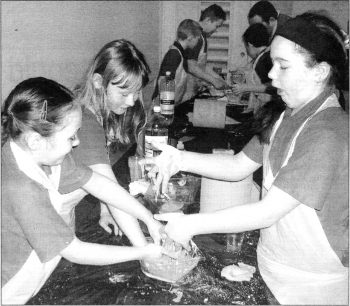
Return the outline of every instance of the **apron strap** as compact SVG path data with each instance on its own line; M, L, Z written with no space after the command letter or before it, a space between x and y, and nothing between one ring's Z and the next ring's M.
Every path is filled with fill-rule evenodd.
M346 304L348 289L348 269L343 266L329 243L315 210L302 203L272 226L261 230L258 248L258 259L260 272L267 285L280 303L285 304ZM329 107L340 107L335 95L331 95L319 108L316 112L306 119L295 134L289 149L288 155L284 162L282 167L287 164L293 152L297 138L307 123L319 112ZM283 116L281 115L273 130L270 140L270 144L264 148L264 189L267 190L271 187L276 176L273 176L268 157L271 145L276 132L280 125Z

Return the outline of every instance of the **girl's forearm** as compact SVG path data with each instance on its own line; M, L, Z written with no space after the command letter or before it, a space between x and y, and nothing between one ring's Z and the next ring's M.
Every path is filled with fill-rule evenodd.
M264 227L268 225L262 217L252 213L255 210L259 207L259 203L251 203L237 206L227 209L210 213L203 213L190 215L186 215L184 227L190 234L192 236L203 234L216 233L228 233L249 231Z
M106 177L97 173L93 172L91 179L85 184L82 188L104 202L131 215L147 224L151 220L153 220L153 215L142 205L123 188L119 185Z
M146 255L144 248L134 247L116 246L96 244L94 243L83 242L76 238L70 243L70 245L61 252L60 255L70 261L75 263L89 265L106 265L133 260L138 260L143 259Z
M190 152L186 151L187 152L182 152L182 157L184 165L184 170L190 172L214 179L224 180L231 181L237 181L242 180L259 168L261 165L256 163L250 159L242 152L238 153L237 155L219 154L203 154Z
M266 196L258 202L239 205L210 213L203 213L190 215L186 215L181 227L187 231L189 235L194 236L199 234L240 232L247 231L269 227L274 224L283 217L298 206L300 202L282 190L274 186L272 186Z
M111 213L120 228L123 232L129 239L134 246L142 246L146 245L146 240L142 232L137 219L121 210L116 208L110 205L109 208L110 212L108 210L107 205L101 203L101 214L104 213ZM117 180L109 164L96 164L89 167L94 171L109 178L117 183Z
M143 233L140 227L138 220L134 217L112 206L110 206L110 211L118 225L123 232L128 238L132 244L133 246L137 246L139 247L144 246L148 243L147 242Z

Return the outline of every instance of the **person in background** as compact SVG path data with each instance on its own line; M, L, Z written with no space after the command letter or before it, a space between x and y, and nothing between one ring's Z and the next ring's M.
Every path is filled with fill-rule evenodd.
M236 181L242 180L263 166L263 192L261 201L237 206L213 212L186 215L176 214L154 215L159 220L168 221L164 230L169 237L186 247L193 236L210 233L234 233L260 229L260 237L257 250L259 271L268 287L280 304L297 305L348 305L349 289L348 284L349 218L349 116L339 105L336 86L344 74L347 57L340 29L335 22L323 15L312 12L307 12L287 21L276 33L271 45L271 57L273 64L269 76L286 106L273 127L269 139L264 140L255 136L237 155L202 154L177 150L169 146L159 146L163 151L160 155L141 162L155 164L148 174L164 191L170 176L180 170L219 180Z
M192 49L188 48L185 52L185 58L188 62L188 67L189 75L187 85L187 89L183 99L183 101L189 100L195 96L203 87L203 84L212 84L217 89L226 89L230 87L223 78L213 71L213 69L207 66L207 59L208 45L207 38L211 36L220 27L226 19L226 14L220 6L213 4L205 9L201 14L199 23L203 30L202 34L196 47Z
M201 26L196 22L190 19L185 19L179 24L177 31L177 38L176 40L165 55L161 64L155 89L152 98L152 100L158 97L159 93L160 80L165 77L167 71L169 71L171 76L175 81L175 106L181 104L187 87L188 73L188 64L186 59L184 59L184 53L186 49L192 49L196 46L201 35Z
M250 26L256 23L261 23L267 28L271 42L275 34L277 29L281 26L288 20L292 18L287 15L278 12L272 4L269 1L263 0L254 4L250 10L248 14L248 21Z
M108 43L101 48L90 64L81 82L74 90L75 99L81 103L83 111L82 128L79 133L80 145L73 150L73 156L95 171L113 180L117 181L110 164L109 153L113 153L123 146L136 141L138 145L138 151L142 153L142 146L140 140L146 117L144 104L142 96L142 88L148 83L149 67L143 54L130 41L119 39ZM90 195L86 196L86 191L79 189L72 193L65 195L64 204L67 222L74 228L75 224L75 214L77 221L77 231L83 231L93 220L101 218L99 223L106 231L112 232L108 225L112 223L116 234L125 234L129 238L133 245L140 246L145 245L146 241L137 220L128 214L113 207L108 207ZM81 200L81 203L74 209Z
M5 101L4 109L1 115L2 123L2 188L1 192L2 206L1 224L2 232L2 300L2 304L24 304L40 290L59 262L62 257L72 262L87 265L106 265L133 260L141 260L147 258L159 258L163 254L169 254L158 244L146 244L141 247L114 246L83 242L78 239L61 214L63 203L62 194L80 188L95 195L108 204L122 210L145 223L155 240L159 244L161 224L153 218L152 214L123 188L108 178L92 171L78 160L74 160L71 153L73 147L80 145L77 133L81 126L82 115L80 105L73 101L73 94L66 88L54 81L39 77L26 80L16 86Z
M250 92L248 107L246 111L252 111L256 112L258 108L267 102L272 100L273 98L277 98L276 90L271 85L271 80L268 75L268 74L272 67L272 62L270 57L269 38L268 32L265 26L259 23L250 26L244 33L242 37L247 53L252 59L245 69L245 73L246 83L238 84L234 84L231 88L234 94L238 95L245 92Z

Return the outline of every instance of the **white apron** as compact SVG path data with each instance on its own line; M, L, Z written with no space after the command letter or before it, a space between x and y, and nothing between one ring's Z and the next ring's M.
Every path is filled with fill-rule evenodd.
M77 205L88 193L83 190L83 189L80 188L76 190L67 194L65 194L61 195L63 203L61 208L59 211L60 215L73 232L75 232L75 208Z
M198 78L189 73L188 76L186 92L183 98L183 101L187 101L195 96L202 85L202 81ZM202 69L205 70L207 62L207 53L204 52L205 48L205 46L206 42L202 34L203 44L199 54L197 61L197 65Z
M299 304L308 305L313 304L344 305L348 304L348 268L344 267L329 243L315 210L302 203L272 226L261 230L257 253L260 272L267 285L278 301L282 304ZM266 193L272 185L275 178L272 173L268 157L272 141L284 115L283 113L274 128L271 136L270 145L264 148L264 175L263 188ZM296 140L304 126L316 113L329 107L339 107L339 103L333 93L323 104L320 108L301 125L293 140L286 159L281 167L286 165L293 152Z
M9 282L4 285L2 289L2 304L24 304L39 291L58 264L61 258L62 257L58 255L51 260L42 264L34 249L22 267ZM60 178L61 166L51 167L52 173L49 179L42 169L30 159L26 153L17 145L13 142L10 142L10 146L16 160L19 169L32 179L45 187L48 191L51 202L57 212L61 209L62 203L61 195L57 192Z
M264 51L260 53L256 59L247 65L248 70L247 68L245 71L246 77L246 83L250 85L261 85L262 83L260 78L258 75L255 70L257 64L262 55L269 51L271 47L267 47ZM267 102L271 101L273 96L269 94L265 93L257 93L251 92L249 96L248 108L244 111L247 112L251 110L255 113L257 110L259 108Z
M175 89L176 87L175 96L175 106L177 106L187 100L183 100L186 92L187 87L188 75L183 67L183 57L179 49L173 45L169 48L172 49L176 50L180 53L181 59L181 61L176 71L175 76Z

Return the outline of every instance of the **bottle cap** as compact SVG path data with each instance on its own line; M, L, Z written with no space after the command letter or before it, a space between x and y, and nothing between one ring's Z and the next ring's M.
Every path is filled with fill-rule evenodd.
M180 150L184 150L184 146L183 141L181 141L179 140L177 144L177 149Z
M154 112L160 112L161 111L161 107L157 105L153 107Z

